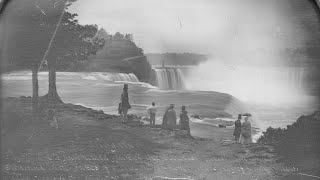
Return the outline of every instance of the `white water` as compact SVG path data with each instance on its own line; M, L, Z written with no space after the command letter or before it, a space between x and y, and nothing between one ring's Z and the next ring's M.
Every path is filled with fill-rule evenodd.
M146 109L151 102L155 102L158 109L157 117L161 119L164 112L168 105L172 103L176 105L176 112L179 112L182 105L186 105L189 115L196 114L203 118L202 120L192 119L191 120L198 123L214 123L215 117L224 118L227 114L232 115L234 119L240 113L249 112L253 114L252 126L264 130L267 126L278 127L283 127L295 121L300 116L309 114L313 112L315 106L311 107L304 104L289 104L285 106L272 106L259 103L255 104L249 104L247 109L242 109L243 104L230 97L229 95L212 92L207 89L202 89L202 91L178 90L162 90L146 83L138 82L126 82L124 83L129 84L129 90L130 102L133 108L130 111L130 113L141 115L146 115ZM124 81L110 81L110 77L107 73L95 72L90 73L84 72L57 72L57 84L58 92L63 101L67 103L81 104L98 110L102 110L109 114L117 114L118 105ZM2 97L32 96L31 72L15 72L17 73L1 74L3 89ZM41 72L39 75L39 95L41 96L46 94L48 90L48 72ZM211 137L212 129L207 129L205 137ZM194 132L205 131L202 129L193 129ZM119 75L119 78L124 77L128 77ZM216 77L217 79L224 77ZM206 76L201 77L206 79ZM132 79L125 79L132 81Z
M174 90L185 89L185 85L184 78L183 74L180 69L176 68L156 68L152 70L154 70L157 78L157 83L159 88L162 89L172 89Z
M79 76L80 73L73 72L57 72L57 75L75 75L81 77L81 79L86 80L90 80L95 81L100 79L113 82L139 82L138 78L132 73L127 74L125 73L111 73L101 72L85 73L81 73L83 75ZM32 73L24 71L26 72L21 71L23 72L6 74L1 75L1 79L4 80L31 80L31 74ZM40 72L38 77L39 79L40 80L44 78L46 77L40 75L48 75L48 72Z
M307 95L304 90L303 80L306 69L297 67L293 68L285 67L259 67L239 65L237 66L230 66L217 62L209 61L193 69L186 79L186 85L188 90L197 90L214 91L228 93L246 102L253 102L274 104L285 103L298 103L309 100Z
M98 73L97 75L101 78L108 81L116 81L133 82L139 82L138 78L133 74L132 73L128 74L122 73Z
M304 79L307 72L305 68L301 67L259 66L240 65L234 66L221 62L213 61L209 61L192 69L186 78L186 86L188 90L192 90L213 91L227 93L241 100L246 104L249 113L253 114L252 121L255 126L263 130L270 126L275 127L285 127L288 123L290 119L295 119L304 113L308 107L311 111L316 108L318 103L314 97L309 95L305 89L306 85ZM273 121L263 121L267 119L276 119Z

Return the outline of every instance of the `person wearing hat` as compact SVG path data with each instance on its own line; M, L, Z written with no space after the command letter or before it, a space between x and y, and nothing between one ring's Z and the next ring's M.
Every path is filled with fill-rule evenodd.
M120 105L121 109L122 119L122 123L126 123L127 121L127 113L129 108L130 110L131 106L129 102L128 91L128 84L124 84L123 91L121 95L121 107Z
M235 141L238 142L239 142L241 131L241 123L242 115L240 114L238 114L238 118L235 122L235 127L233 135L235 136Z

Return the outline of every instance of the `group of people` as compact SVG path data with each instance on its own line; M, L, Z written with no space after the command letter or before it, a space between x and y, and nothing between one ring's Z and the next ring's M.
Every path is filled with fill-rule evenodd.
M252 143L251 126L251 125L248 119L252 116L251 115L247 113L245 114L240 114L239 113L238 118L235 122L235 127L233 135L235 136L235 141L243 144ZM128 86L129 85L125 84L121 96L121 101L119 104L119 109L118 107L119 112L122 116L122 123L126 123L127 121L127 113L131 106L129 102L128 93ZM172 129L176 128L177 124L177 120L176 113L174 109L174 104L170 104L170 105L166 110L163 116L162 126L166 128L172 128ZM187 111L185 106L182 106L180 116L180 129L185 130L187 130L190 135L189 119ZM155 125L156 116L157 110L154 102L152 102L152 106L148 107L147 110L149 117L150 125ZM244 121L242 124L241 122L243 116L244 117Z
M171 129L175 129L178 127L182 130L187 130L188 134L190 135L189 119L188 114L186 110L186 106L182 106L180 114L180 118L179 125L177 127L177 118L176 113L174 109L174 104L170 104L170 106L166 110L163 116L162 127ZM235 141L244 144L252 143L251 125L249 121L251 114L245 113L247 114L238 114L238 118L235 122L235 127L233 135L235 136ZM128 90L128 86L126 83L123 88L123 91L121 95L121 101L119 104L118 110L122 117L122 123L127 123L127 113L131 106L129 102ZM150 125L155 127L155 124L157 109L153 101L151 106L147 108L147 112L149 116ZM58 129L57 118L53 110L49 110L48 114L48 118L51 127ZM243 116L244 118L244 123L241 122Z
M121 97L121 101L118 108L119 114L123 115L122 116L122 123L126 123L127 121L127 113L131 106L129 102L128 93L128 85L124 83L123 93L122 91ZM166 110L163 116L163 119L162 126L168 128L172 128L172 129L176 128L177 124L177 120L176 113L174 109L174 104L170 104L170 105ZM180 129L185 130L186 130L190 133L189 123L189 119L187 111L185 106L182 106L180 116ZM150 125L155 125L155 122L157 110L155 106L155 102L152 102L152 106L151 106L147 108L147 112L149 116Z
M240 142L241 144L245 144L252 143L251 125L248 118L252 116L249 114L240 114L239 113L238 118L235 122L235 127L233 135L235 136L235 140L236 142ZM241 122L243 116L244 117L244 121L242 124Z
M176 113L174 109L174 104L170 104L170 105L166 110L163 116L162 126L166 128L171 128L173 129L177 127L177 120ZM182 106L180 116L180 123L179 125L181 130L187 130L190 135L189 121L188 112L187 114L186 107L184 106ZM154 102L152 102L152 106L148 107L147 110L149 117L151 127L155 125L156 114L157 110Z
M162 126L166 128L171 128L173 129L177 127L177 118L176 113L174 109L174 104L170 104L170 105L166 110L163 116ZM186 106L182 106L181 110L180 117L179 125L181 130L187 130L190 135L189 119L188 114L186 110ZM154 102L152 102L152 106L147 108L148 116L149 114L150 125L155 125L155 119L157 110Z
M176 113L174 109L174 104L170 104L170 105L166 110L163 116L162 126L166 127L173 128L177 125L177 122ZM189 134L190 133L189 120L188 113L186 110L186 106L182 106L181 109L180 116L179 114L180 119L179 123L181 131L182 130L188 130Z

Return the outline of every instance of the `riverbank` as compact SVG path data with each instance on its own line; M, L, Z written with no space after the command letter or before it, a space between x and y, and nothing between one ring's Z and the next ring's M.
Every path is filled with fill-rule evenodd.
M31 98L23 98L8 98L3 101L3 119L11 121L4 121L6 129L2 129L1 147L2 153L2 176L6 179L118 179L168 179L172 178L189 179L282 179L286 177L299 177L299 171L294 167L284 167L277 159L271 146L253 144L244 146L233 141L232 136L232 129L215 127L192 123L191 126L203 126L203 128L212 128L216 135L214 139L199 138L197 134L192 134L193 138L185 137L183 131L173 131L150 127L133 118L127 125L121 124L118 116L105 114L101 111L95 110L78 105L68 104L60 104L52 105L42 104L41 106L44 111L54 107L58 119L59 129L49 128L49 123L44 120L39 123L31 123Z

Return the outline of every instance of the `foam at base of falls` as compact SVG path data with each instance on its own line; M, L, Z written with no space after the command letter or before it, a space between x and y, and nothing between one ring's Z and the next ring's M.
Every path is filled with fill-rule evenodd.
M154 69L153 69L155 73L157 81L157 84L160 89L185 89L184 77L183 74L180 69L176 68L156 68Z

